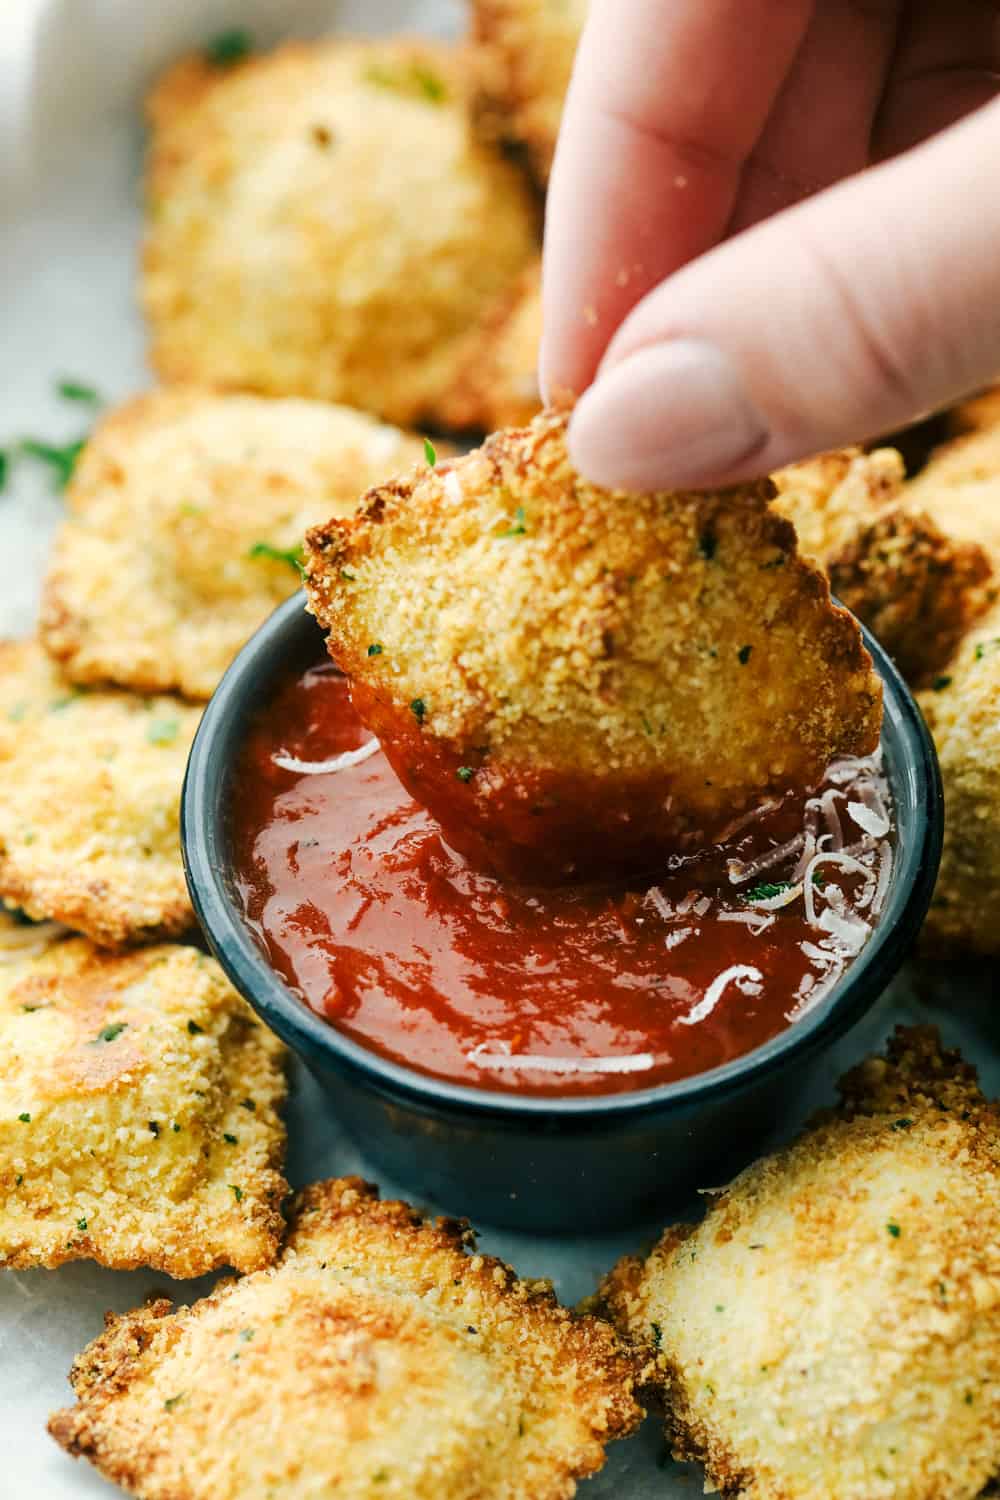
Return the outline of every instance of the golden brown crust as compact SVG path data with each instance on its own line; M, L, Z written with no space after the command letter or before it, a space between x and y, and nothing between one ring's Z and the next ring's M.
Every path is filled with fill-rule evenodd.
M300 586L296 560L306 528L334 513L348 514L369 484L421 456L418 440L359 412L323 403L216 394L195 389L171 388L135 398L104 417L89 442L66 495L68 515L57 538L44 588L40 629L42 642L74 682L111 682L145 692L178 691L192 698L208 698L237 650L278 604Z
M0 643L0 899L37 919L52 918L110 946L180 935L195 925L182 869L178 838L179 798L188 753L201 710L172 697L139 698L114 690L87 692L74 687L34 641Z
M995 1397L1000 1371L1000 1115L976 1087L975 1073L928 1028L898 1029L885 1057L870 1058L844 1078L842 1106L817 1120L791 1147L750 1167L713 1201L702 1225L669 1231L647 1259L625 1258L602 1284L603 1303L621 1330L654 1346L674 1452L703 1461L714 1487L755 1500L972 1500L1000 1470L1000 1426Z
M330 650L385 735L398 731L403 768L436 751L475 771L462 779L456 821L486 827L514 783L530 777L590 791L588 818L628 800L644 802L643 823L668 823L678 838L702 834L776 789L815 782L837 754L867 753L877 743L882 695L855 621L831 603L826 580L797 556L791 527L769 511L767 484L720 492L633 495L596 489L574 473L566 451L566 414L547 412L528 427L494 434L478 452L370 491L356 515L318 528L307 537L307 587L312 611L330 632ZM559 808L540 799L530 810L538 828ZM458 797L453 767L442 800Z
M940 671L958 642L991 601L993 568L982 546L945 533L928 514L904 501L903 460L893 448L866 453L851 449L830 453L779 472L774 478L780 492L774 507L794 523L802 549L827 571L834 594L873 631L909 682L920 687Z
M995 607L963 641L935 684L917 699L934 739L940 763L945 799L944 847L938 880L922 936L925 947L944 953L975 953L990 957L1000 954L1000 608Z
M950 535L971 544L981 544L996 568L1000 568L1000 425L989 425L943 445L933 452L926 466L906 487L906 500L912 508L923 510Z
M1000 428L1000 385L993 385L957 404L944 414L949 432L955 436L987 429Z
M9 1268L52 1267L83 1257L117 1269L149 1266L176 1277L193 1277L227 1264L248 1272L273 1262L282 1234L284 1131L277 1112L284 1100L283 1047L230 987L214 961L195 949L165 944L122 956L105 954L83 939L70 939L0 967L0 1264Z
M433 418L450 387L469 331L537 253L537 206L529 186L513 166L472 139L463 97L465 62L461 51L430 41L393 40L296 42L231 68L219 69L195 58L180 63L159 82L148 103L152 135L148 166L149 223L143 257L142 299L153 332L152 362L164 380L348 402L405 425Z
M606 1324L561 1309L544 1285L521 1282L507 1266L475 1250L463 1225L445 1221L432 1226L404 1203L381 1203L372 1185L350 1178L312 1185L296 1200L288 1242L277 1267L224 1286L188 1309L161 1302L109 1322L108 1329L77 1358L72 1375L78 1405L51 1418L50 1431L69 1452L88 1457L105 1475L150 1500L262 1500L271 1493L289 1500L336 1493L338 1500L387 1495L423 1500L567 1500L578 1479L602 1466L605 1443L634 1429L642 1415L633 1395L638 1363Z
M472 0L471 16L476 94L473 107L478 129L486 138L525 147L541 183L547 182L575 54L589 7L589 0Z
M475 429L486 432L528 423L541 408L537 371L542 319L540 262L528 267L511 290L505 293L480 325L468 338L468 354L459 365L452 390L440 407L439 418L445 426L456 430Z

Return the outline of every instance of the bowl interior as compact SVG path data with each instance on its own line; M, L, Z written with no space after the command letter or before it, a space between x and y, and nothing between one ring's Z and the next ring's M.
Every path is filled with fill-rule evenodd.
M380 1057L322 1021L285 984L273 969L241 914L234 881L229 814L233 770L249 724L280 684L323 656L323 637L299 593L278 608L237 656L207 707L191 752L183 793L181 839L191 899L208 941L231 981L272 1028L307 1060L362 1072L371 1087L473 1111L512 1115L580 1115L600 1117L688 1103L708 1091L716 1094L742 1085L761 1072L777 1068L794 1052L815 1047L845 1028L873 1003L900 965L926 913L938 867L943 825L943 800L935 752L919 710L888 656L866 631L865 640L884 684L883 752L896 813L896 852L889 891L879 922L863 950L826 997L800 1021L746 1055L691 1078L613 1095L563 1099L526 1097L446 1082Z

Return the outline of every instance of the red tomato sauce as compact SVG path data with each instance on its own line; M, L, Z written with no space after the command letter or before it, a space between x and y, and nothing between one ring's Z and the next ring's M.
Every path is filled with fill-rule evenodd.
M274 757L321 763L371 741L351 705L347 682L331 664L313 666L282 690L251 727L235 777L231 807L238 889L246 918L276 971L315 1013L367 1048L425 1073L475 1086L535 1095L606 1094L688 1077L745 1054L790 1025L836 981L873 922L888 881L889 839L859 830L845 815L856 792L850 763L841 763L837 780L806 796L788 797L734 831L729 841L672 861L655 879L584 886L535 887L504 882L478 872L448 846L432 816L410 798L379 751L334 771L312 774L278 765ZM836 825L859 870L824 861L812 872L813 906L847 911L848 941L809 920L803 893L776 911L766 907L795 889L794 866L810 853L799 848L752 879L742 872L809 829L814 842ZM875 760L858 764L879 809L887 796Z

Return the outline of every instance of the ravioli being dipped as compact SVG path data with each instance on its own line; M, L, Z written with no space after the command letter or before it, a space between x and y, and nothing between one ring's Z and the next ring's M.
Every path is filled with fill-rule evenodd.
M118 1318L78 1357L71 1374L78 1404L53 1416L49 1431L71 1453L87 1457L105 1475L146 1500L369 1500L570 1500L578 1479L602 1467L605 1444L634 1430L642 1415L634 1394L642 1364L605 1322L566 1311L543 1283L521 1282L507 1265L473 1252L472 1236L454 1220L431 1224L402 1202L379 1202L376 1188L356 1178L313 1184L293 1207L289 1237L277 1267L220 1287L192 1307L175 1309L164 1299Z
M306 578L311 610L329 633L329 653L351 682L354 707L375 734L401 781L475 865L515 878L553 883L654 866L667 855L703 846L769 797L815 785L834 757L865 755L878 746L882 691L854 618L832 603L824 576L797 555L793 528L769 510L769 483L712 493L628 494L597 489L574 472L566 450L566 414L547 412L525 428L498 433L471 455L369 491L355 517L332 520L308 534Z

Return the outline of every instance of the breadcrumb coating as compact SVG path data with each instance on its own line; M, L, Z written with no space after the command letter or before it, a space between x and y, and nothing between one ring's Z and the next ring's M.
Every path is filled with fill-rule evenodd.
M193 1277L226 1265L251 1272L275 1260L283 1227L279 1204L288 1189L281 1172L285 1134L277 1112L284 1098L283 1048L228 984L213 959L192 948L164 945L112 956L75 937L13 963L0 963L0 1265L13 1268L54 1267L83 1257L120 1270L147 1265L175 1277Z
M918 701L934 739L940 764L945 797L944 843L939 877L922 934L927 945L945 952L977 953L986 956L1000 955L1000 607L995 607L962 643L946 670Z
M978 544L948 533L920 508L904 503L903 462L897 450L883 449L866 454L854 449L830 453L775 474L779 495L774 508L794 523L803 551L827 571L834 594L871 629L910 683L921 686L940 671L958 642L991 601L993 569L989 557Z
M443 425L456 430L473 429L488 432L503 427L527 424L542 406L537 373L542 324L541 262L531 265L469 338L467 356L459 368L452 391L439 410Z
M906 487L907 500L912 507L922 509L950 534L967 542L981 544L996 567L1000 569L1000 428L999 424L986 426L943 445L933 452L926 466Z
M273 609L301 585L297 561L306 529L332 514L348 514L368 486L422 456L419 440L349 408L297 400L273 400L174 387L136 398L105 416L87 445L66 496L67 517L57 538L44 589L40 633L44 644L74 682L113 682L145 692L177 691L191 698L208 699L236 652Z
M538 252L538 210L530 187L513 165L472 138L464 100L465 54L439 43L396 39L290 42L272 53L221 69L198 57L179 62L158 82L149 100L148 222L143 259L142 298L152 332L152 362L162 379L347 402L404 425L433 417L451 386L467 333Z
M71 684L35 641L0 642L0 900L36 919L53 918L109 946L179 935L194 925L179 850L179 799L187 757L201 710L173 697L140 698L120 691L83 691Z
M590 0L472 0L471 13L477 92L474 108L479 130L488 138L524 146L540 180L546 182L549 174L576 50L587 16Z
M1000 1471L1000 1115L978 1090L973 1069L941 1046L931 1028L898 1029L884 1057L872 1057L843 1079L841 1107L816 1121L791 1147L751 1166L714 1199L702 1224L669 1229L646 1260L627 1258L607 1277L600 1294L619 1328L654 1347L673 1452L705 1463L711 1487L748 1500L973 1500Z
M461 1223L427 1223L405 1203L378 1201L377 1189L355 1177L309 1186L295 1205L288 1241L276 1268L227 1284L190 1308L173 1309L165 1300L117 1319L78 1357L71 1374L78 1405L51 1418L50 1431L63 1446L146 1500L316 1500L390 1496L406 1500L567 1500L577 1480L603 1466L605 1443L632 1431L642 1416L633 1394L638 1364L606 1323L561 1309L545 1284L523 1282L502 1262L478 1254Z
M993 428L1000 428L1000 384L995 384L957 404L948 410L945 414L949 431L956 435Z
M352 681L354 702L405 784L443 823L451 841L480 862L556 880L575 873L586 854L611 864L700 840L773 791L814 783L835 755L868 753L878 742L882 690L853 618L833 605L823 576L797 556L792 528L768 509L768 484L719 492L630 495L594 488L572 470L566 448L566 415L548 411L526 428L497 433L473 454L370 491L356 515L313 530L307 538L307 586L311 609L329 632L329 653Z

